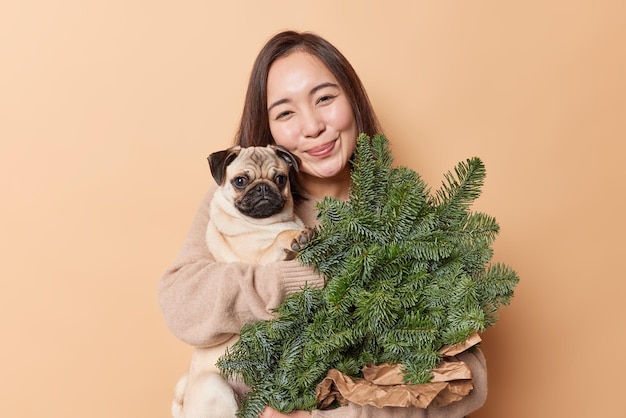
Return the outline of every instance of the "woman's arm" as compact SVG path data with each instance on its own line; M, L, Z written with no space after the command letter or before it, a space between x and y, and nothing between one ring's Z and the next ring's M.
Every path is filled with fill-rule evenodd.
M171 331L180 339L194 346L208 346L223 342L239 331L244 324L253 321L270 319L273 315L272 310L279 306L286 295L300 290L307 282L309 286L319 287L323 286L323 278L309 267L302 267L298 261L284 261L264 266L254 266L242 263L217 263L209 251L205 241L206 229L209 219L209 208L216 186L213 186L203 200L181 249L173 264L166 271L160 280L159 289L159 301L164 318Z

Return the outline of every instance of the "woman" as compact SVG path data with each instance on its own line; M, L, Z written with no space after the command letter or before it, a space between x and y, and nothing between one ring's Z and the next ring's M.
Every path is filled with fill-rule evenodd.
M303 197L296 202L296 212L308 226L316 223L315 203L325 196L347 199L350 185L350 158L354 151L358 133L372 135L382 132L365 90L351 65L335 47L316 34L287 31L275 35L261 50L253 66L240 126L234 143L243 146L275 144L282 145L301 159L298 181ZM205 237L210 201L214 191L212 187L201 205L187 238L177 258L161 279L159 297L165 319L172 332L183 341L195 346L210 346L227 340L247 322L270 319L273 311L288 294L298 291L306 284L311 287L322 287L325 281L312 268L301 266L297 260L285 261L266 266L253 266L240 263L217 263L207 249ZM486 397L486 368L483 356L477 348L458 355L473 370L474 390L460 401L441 408L378 408L352 405L328 411L297 411L287 416L267 407L261 418L298 417L462 417L482 406Z

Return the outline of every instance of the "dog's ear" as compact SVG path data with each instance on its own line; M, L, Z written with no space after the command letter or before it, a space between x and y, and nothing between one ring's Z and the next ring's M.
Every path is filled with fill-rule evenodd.
M237 146L224 150L215 152L209 155L207 159L209 163L212 175L215 180L219 186L222 186L225 179L226 169L229 164L235 159L240 152L241 148Z
M290 152L284 147L279 145L269 145L274 150L277 155L283 159L297 172L299 171L299 167L301 160L296 156Z

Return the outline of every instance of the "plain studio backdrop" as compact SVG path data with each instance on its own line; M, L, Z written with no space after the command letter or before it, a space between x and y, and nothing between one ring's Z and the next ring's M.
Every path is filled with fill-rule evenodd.
M493 258L514 267L522 278L511 305L500 309L500 321L482 335L489 368L489 396L485 406L471 418L584 417L623 417L625 320L624 169L626 126L626 1L577 1L272 1L22 0L0 5L0 251L2 262L0 307L1 415L6 417L103 418L168 417L174 384L189 364L191 349L171 335L160 314L156 293L159 277L174 258L211 178L205 156L232 143L254 56L269 37L283 29L311 30L329 39L349 58L364 82L390 140L396 161L420 172L433 190L439 187L445 173L466 157L479 156L487 166L486 185L474 208L495 216L501 226Z

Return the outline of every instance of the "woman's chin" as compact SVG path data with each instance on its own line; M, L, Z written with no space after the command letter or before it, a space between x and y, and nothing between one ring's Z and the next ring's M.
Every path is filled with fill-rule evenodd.
M310 169L305 171L305 175L313 178L324 179L333 179L339 176L343 171L343 167L331 166L327 167L315 167L314 169Z

